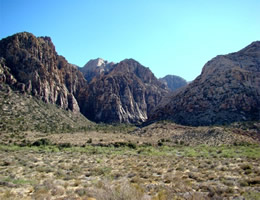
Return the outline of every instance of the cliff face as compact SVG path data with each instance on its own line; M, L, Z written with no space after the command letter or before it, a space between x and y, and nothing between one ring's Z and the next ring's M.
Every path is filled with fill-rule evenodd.
M150 118L151 121L161 119L171 119L178 123L189 125L205 125L230 123L236 121L260 120L260 42L255 42L238 52L222 56L218 56L214 58L205 65L200 76L199 76L190 84L176 93L168 100L155 109Z
M187 81L184 79L178 76L172 75L168 75L164 77L159 79L162 83L163 83L172 91L174 91L182 87L187 85Z
M118 64L110 63L101 59L92 60L85 65L81 70L90 81L89 85L81 72L79 71L77 66L68 63L64 57L58 55L52 42L49 37L36 37L29 33L19 33L1 40L0 43L0 82L10 85L14 89L30 94L37 97L47 103L56 104L65 109L69 109L75 112L82 112L85 116L94 121L101 122L117 122L137 123L145 121L152 110L168 92L163 84L158 81L149 69L145 68L137 62L131 59L122 61Z
M132 59L127 59L114 66L111 72L99 78L94 78L88 87L87 92L81 94L85 95L80 102L83 114L93 121L102 122L115 122L138 123L146 121L151 110L160 102L162 98L168 94L168 92L163 84L158 81L151 71Z
M79 94L81 88L86 87L86 82L83 76L76 67L67 62L64 57L60 56L56 53L54 45L49 37L36 37L30 33L22 32L6 38L0 41L0 81L6 83L23 92L26 92L40 98L47 103L57 104L64 109L69 109L76 112L80 110L76 99Z

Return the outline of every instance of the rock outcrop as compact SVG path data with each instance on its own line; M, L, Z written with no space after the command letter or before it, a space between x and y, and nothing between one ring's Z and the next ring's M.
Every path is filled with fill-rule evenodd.
M0 41L0 83L8 84L12 88L37 97L47 103L56 104L62 108L71 110L75 112L81 112L88 118L94 121L101 122L115 122L138 123L146 120L150 112L161 100L168 92L163 84L159 82L149 69L144 67L137 62L131 59L123 61L117 64L111 63L99 58L88 62L80 73L77 66L68 63L65 58L57 54L55 47L49 37L35 37L32 33L22 32L6 38ZM82 72L89 81L89 86Z
M191 83L176 93L167 101L166 101L155 109L149 120L152 121L162 119L170 119L178 123L189 125L197 125L227 124L236 121L241 121L260 120L260 42L254 42L238 52L225 55L218 56L214 58L205 65L200 76L199 76Z
M111 123L115 122L134 123L140 123L146 121L151 110L160 102L163 97L167 95L169 91L165 89L165 87L153 74L149 69L143 66L133 59L127 59L113 66L113 68L109 73L99 77L94 77L88 87L87 92L83 92L80 100L81 112L90 119L97 122L107 122Z
M172 91L174 91L182 87L187 85L187 81L184 79L178 76L174 75L168 75L164 77L159 79L162 83L163 83Z
M83 74L85 78L88 82L92 82L91 81L95 76L96 78L108 73L109 72L110 72L113 67L114 63L112 62L109 63L108 61L102 59L102 58L99 58L88 61L81 69L79 66L79 69Z
M79 107L77 102L77 98L82 88L86 87L86 81L80 71L74 66L68 63L64 57L58 55L52 42L49 37L35 37L32 33L22 32L1 40L0 43L0 82L9 84L14 88L19 90L22 92L26 92L40 98L47 103L57 104L64 109L69 109L75 112L79 112Z

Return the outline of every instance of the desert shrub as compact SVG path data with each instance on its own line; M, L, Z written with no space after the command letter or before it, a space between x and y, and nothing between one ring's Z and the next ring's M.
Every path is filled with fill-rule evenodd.
M4 198L2 199L14 199L16 195L15 196L15 192L14 194L11 190L8 190L4 192L2 197Z
M94 168L92 171L93 174L92 175L96 176L100 176L104 175L105 176L111 173L112 169L113 168L107 167L96 167L98 168Z
M118 200L145 200L144 193L144 191L139 185L135 184L131 184L126 181L123 181L118 184L111 184L111 182L105 180L97 183L97 184L91 191L89 188L88 195L89 195L94 198L100 200L111 200L109 199Z
M260 177L256 177L251 179L250 179L247 181L249 185L253 185L260 184Z
M163 190L161 191L159 191L157 195L152 198L152 200L167 200L166 192Z
M33 145L31 146L42 146L51 145L51 143L49 139L45 138L40 138L42 139L37 140L31 144Z
M258 192L247 192L242 196L244 196L246 200L259 200L260 198L260 193Z
M55 196L59 195L63 195L65 193L65 189L61 186L55 186L51 191L51 195Z
M145 147L151 147L153 145L150 143L144 142L146 143L144 143L140 146Z
M87 195L87 193L86 189L83 188L79 188L75 190L75 193L82 197L83 196Z
M138 146L134 143L130 142L116 142L113 144L115 148L124 147L128 147L134 149L138 148L136 147Z
M136 144L129 142L127 145L129 148L136 149L137 148Z
M24 141L23 139L19 145L21 147L29 146L30 144L30 142L24 139Z
M73 146L69 143L61 143L57 145L59 146L57 147L62 148L71 148Z
M157 143L158 146L163 146L163 141L161 140L160 139Z
M241 164L241 169L246 170L244 171L248 170L251 170L252 169L251 165L247 164L243 164L242 166Z
M245 180L241 180L240 182L239 180L239 185L242 187L247 187L248 186L248 182Z
M119 148L120 147L125 146L125 142L116 142L113 144L115 148Z
M89 138L87 141L88 144L91 144L92 142L92 138Z

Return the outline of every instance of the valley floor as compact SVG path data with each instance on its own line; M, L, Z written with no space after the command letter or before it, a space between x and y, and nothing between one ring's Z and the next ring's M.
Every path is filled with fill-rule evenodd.
M19 146L13 145L0 145L0 199L87 199L91 200L122 199L126 200L151 199L155 200L174 199L260 199L260 145L225 145L215 146L197 145L192 147L183 145L167 146L163 144L158 146L142 145L136 145L129 143L119 144L108 146L97 146L90 144L81 147L77 146L63 145Z

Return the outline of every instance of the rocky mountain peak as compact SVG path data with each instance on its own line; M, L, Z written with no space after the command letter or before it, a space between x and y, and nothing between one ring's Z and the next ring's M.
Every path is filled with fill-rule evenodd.
M260 65L259 61L260 53L260 42L258 41L252 43L238 52L232 53L225 55L221 55L217 56L205 64L205 65L202 70L201 77L202 75L202 80L206 80L206 77L210 76L214 76L216 71L223 71L220 73L223 73L232 69L240 69L258 72L260 72Z
M103 75L111 70L114 64L113 62L108 62L108 61L101 58L96 58L98 59L93 59L87 62L84 66L84 67L78 69L83 73L83 74L87 81L90 82L94 77L98 77Z
M156 110L150 119L171 119L178 123L189 125L201 125L224 124L230 123L236 121L241 121L260 120L260 53L259 42L254 42L245 48L235 53L218 56L207 62L203 68L201 75L196 78L193 82L173 95L169 100L156 109Z
M161 82L159 82L151 71L133 59L127 59L116 64L112 63L100 58L89 61L81 70L89 83L87 83L82 74L75 65L69 64L65 58L57 54L54 45L49 37L35 37L33 34L24 32L13 35L0 41L0 82L9 85L13 88L22 92L30 94L37 97L47 103L57 104L62 108L71 110L75 112L81 112L91 120L99 122L115 122L138 123L143 122L147 119L150 112L161 100L169 92Z
M133 59L126 59L117 64L114 65L111 71L101 76L97 77L90 82L87 92L85 92L86 96L81 98L86 100L85 105L82 101L82 112L90 119L97 122L107 122L140 123L146 121L151 110L160 102L163 97L167 95L169 91L166 90L164 85L158 81L151 71Z
M22 92L26 92L35 96L47 103L57 104L64 109L69 109L76 112L79 112L79 107L76 99L81 87L86 87L86 81L80 72L72 65L68 63L64 57L58 55L54 45L49 37L35 37L32 33L22 32L1 40L0 43L0 55L2 68L4 69L2 75L4 82L21 91ZM13 81L9 81L11 76Z
M164 89L166 89L165 85L160 82L154 75L149 68L142 65L137 61L133 59L126 59L115 65L111 73L114 74L134 74L143 82L147 84L154 84Z
M171 91L174 91L188 84L186 80L178 76L174 75L167 75L164 77L159 79L162 83L166 85Z
M105 67L105 66L108 62L101 58L96 58L98 59L92 59L85 64L83 68L87 69L85 70L90 70L97 67Z

